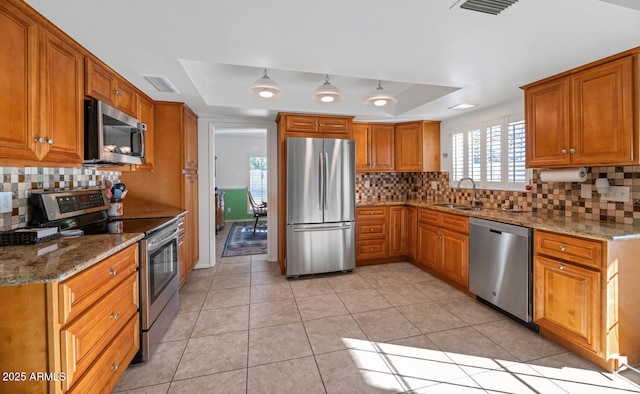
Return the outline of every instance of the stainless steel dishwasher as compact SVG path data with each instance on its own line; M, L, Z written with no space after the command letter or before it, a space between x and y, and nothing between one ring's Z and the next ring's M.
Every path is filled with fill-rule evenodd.
M533 275L532 250L533 230L529 228L476 218L470 218L469 249L469 290L475 294L480 300L494 306L519 320L526 325L537 331L537 325L533 324Z

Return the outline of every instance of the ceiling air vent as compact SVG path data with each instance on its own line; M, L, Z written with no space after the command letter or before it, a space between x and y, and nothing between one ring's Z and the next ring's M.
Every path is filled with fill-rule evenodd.
M163 76L147 75L141 75L144 79L148 81L152 86L160 92L167 93L179 93L175 87L167 78Z
M479 12L497 15L505 9L517 2L519 0L468 0L459 6L461 8Z

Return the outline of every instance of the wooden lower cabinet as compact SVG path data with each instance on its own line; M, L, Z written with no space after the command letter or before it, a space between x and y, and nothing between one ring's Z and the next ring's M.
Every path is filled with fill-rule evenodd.
M388 221L388 207L360 207L356 209L356 261L386 258L389 254L388 247L387 231Z
M0 371L44 372L49 373L48 379L29 380L1 384L12 393L110 392L114 387L139 349L139 309L138 248L136 243L64 281L5 287L0 287L0 299L12 301L3 306L3 317L0 321L0 346L2 353L0 360Z
M406 254L406 237L407 227L406 229L407 213L404 206L393 206L389 208L389 256L401 256Z
M405 254L409 259L411 261L416 261L417 257L417 248L416 250L417 242L418 220L417 208L408 206L406 208L406 235L405 250Z

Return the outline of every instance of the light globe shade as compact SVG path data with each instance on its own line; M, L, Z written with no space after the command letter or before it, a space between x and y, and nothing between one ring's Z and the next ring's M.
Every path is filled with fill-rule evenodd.
M329 82L329 78L327 74L324 83L318 87L312 96L313 100L325 103L329 103L336 102L340 101L343 97L339 90Z
M264 69L264 75L253 84L248 90L249 94L255 97L262 98L276 98L282 95L284 93L273 80L269 78L268 74L266 69Z
M378 87L372 95L367 98L365 102L373 105L379 107L385 106L389 104L393 104L397 103L397 99L391 95L386 93L381 85L381 81L379 81Z

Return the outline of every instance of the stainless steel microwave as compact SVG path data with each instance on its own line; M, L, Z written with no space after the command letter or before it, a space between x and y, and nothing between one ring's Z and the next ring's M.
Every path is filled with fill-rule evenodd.
M84 161L85 165L93 164L102 165L145 164L145 147L146 125L135 118L99 100L87 99L84 103L84 122L85 126L84 141Z

